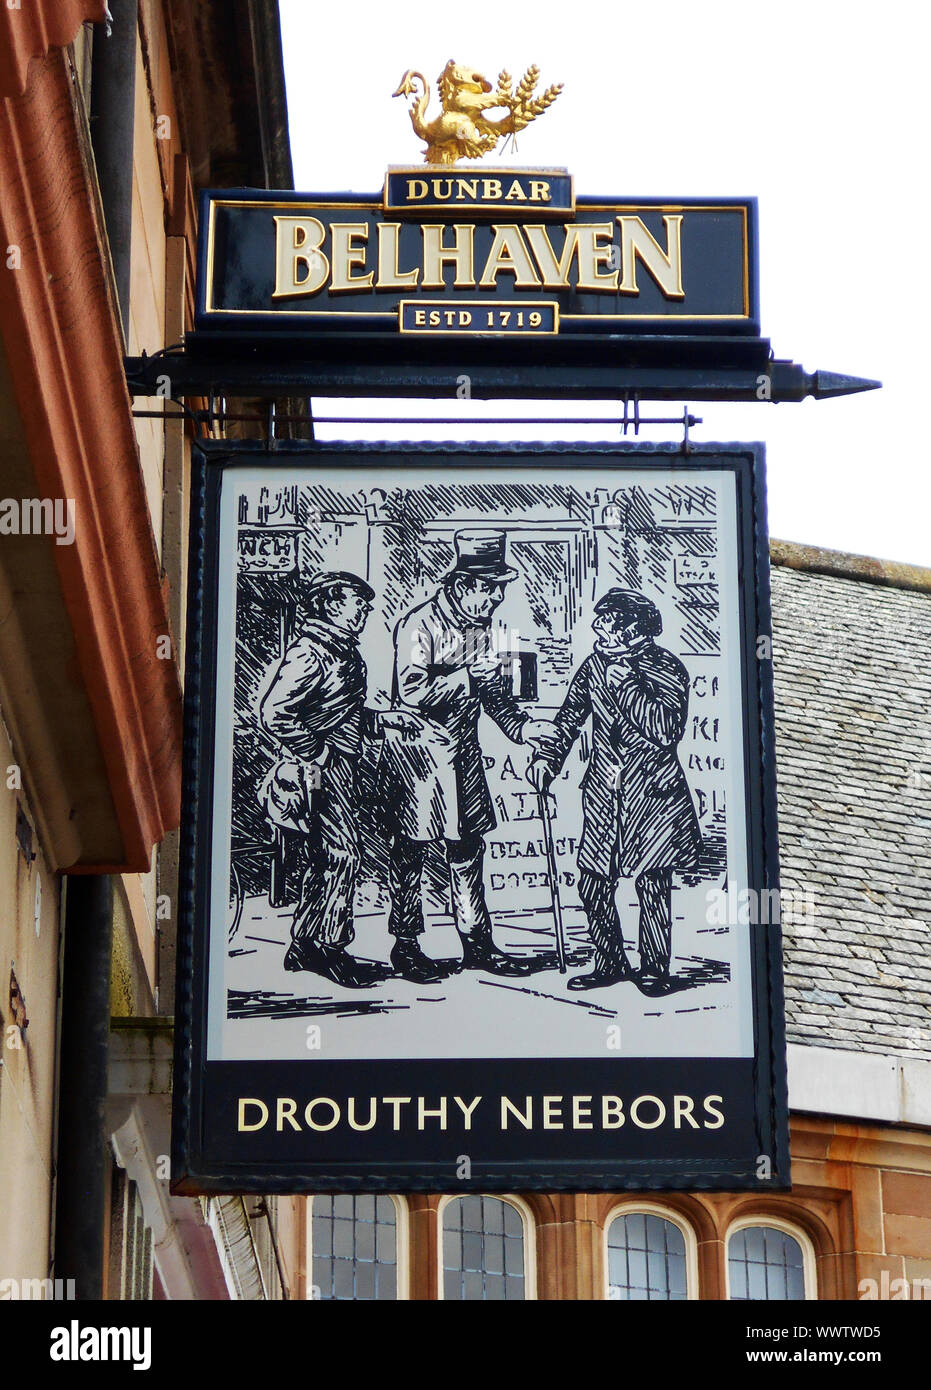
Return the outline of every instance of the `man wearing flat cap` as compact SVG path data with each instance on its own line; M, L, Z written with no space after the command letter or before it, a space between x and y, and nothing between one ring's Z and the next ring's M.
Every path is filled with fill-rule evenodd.
M576 671L563 704L554 721L559 731L558 743L534 759L527 774L536 789L546 791L590 715L592 752L583 781L583 830L578 852L579 888L595 950L594 969L567 982L572 990L602 987L634 977L625 949L615 900L619 877L633 877L640 906L638 986L648 996L668 991L672 928L672 872L696 867L702 842L690 791L675 750L686 726L690 679L682 661L653 641L663 628L658 608L640 592L614 587L596 603L593 627L597 635L595 649Z
M496 823L479 740L479 717L484 710L513 742L545 747L556 730L547 721L530 718L514 698L504 662L493 651L492 616L517 572L506 563L506 535L498 529L463 529L454 535L456 561L436 595L407 614L396 628L393 702L399 709L416 713L421 726L414 743L407 734L386 734L380 769L380 803L392 838L390 933L396 938L390 958L399 975L421 983L437 979L442 969L421 950L420 938L424 928L421 893L424 863L430 843L442 843L447 861L453 917L463 945L462 967L504 975L525 974L525 965L495 946L483 880L484 836Z
M347 948L353 937L353 896L360 859L357 770L363 739L410 726L403 712L378 713L366 708L366 668L357 643L372 607L374 592L362 578L348 572L323 572L301 583L297 632L274 671L258 712L261 722L289 758L272 768L260 793L275 821L305 834L307 864L284 964L287 970L312 970L345 987L362 988L372 984L380 972L348 955Z

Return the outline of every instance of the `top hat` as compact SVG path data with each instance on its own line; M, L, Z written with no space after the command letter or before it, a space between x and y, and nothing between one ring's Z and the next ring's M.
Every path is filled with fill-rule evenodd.
M447 578L459 573L466 574L492 582L501 583L515 579L519 573L505 563L506 533L502 530L485 530L470 529L456 532L454 538L456 561Z
M662 618L659 610L653 602L640 592L619 587L611 589L597 601L594 608L595 614L610 613L620 613L626 616L628 620L637 619L641 633L650 636L659 635L662 631Z

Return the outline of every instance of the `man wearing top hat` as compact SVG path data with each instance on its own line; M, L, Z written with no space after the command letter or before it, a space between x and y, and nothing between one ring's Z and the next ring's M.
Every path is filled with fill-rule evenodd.
M559 739L532 762L527 775L537 790L544 791L559 770L590 714L592 753L582 782L583 828L578 852L579 888L595 950L593 970L569 980L568 987L578 991L634 978L625 950L615 899L620 876L634 878L640 908L639 929L640 969L635 979L643 994L656 995L668 992L672 929L672 872L696 867L702 841L690 791L675 750L686 726L690 676L680 659L653 641L663 630L659 609L641 593L614 587L595 605L596 648L575 673L562 707L554 717Z
M358 820L358 764L364 738L415 727L412 719L402 711L377 712L366 708L366 668L357 644L372 607L375 591L356 574L324 571L301 583L297 630L272 676L258 713L262 724L275 738L289 759L272 768L259 793L275 822L305 835L307 865L283 966L288 970L311 970L347 988L365 988L382 973L347 953L353 937L353 895L360 859Z
M454 534L456 561L436 595L404 616L396 629L393 704L420 717L420 730L413 741L407 732L386 734L379 772L381 806L392 838L390 932L395 938L390 960L400 976L423 983L440 978L443 970L422 951L419 939L424 929L421 895L422 873L429 844L442 841L447 859L453 916L463 944L462 967L506 975L524 974L526 966L494 945L483 879L484 836L496 823L479 741L479 718L483 709L513 742L543 747L556 731L549 722L531 718L516 702L502 660L494 654L491 621L517 571L506 564L504 531L468 529Z

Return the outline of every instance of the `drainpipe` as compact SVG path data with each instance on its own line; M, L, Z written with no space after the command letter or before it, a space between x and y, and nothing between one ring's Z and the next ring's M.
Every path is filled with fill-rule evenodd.
M110 982L114 885L108 876L70 876L67 882L62 990L55 1240L55 1278L74 1279L77 1299L98 1300L102 1297L105 1256L104 1242L109 1161L106 1124L107 1081L110 1015Z
M90 128L99 184L124 333L124 340L128 340L129 313L136 46L138 23L138 0L109 0L112 13L112 30L108 38L102 25L95 29L92 60Z

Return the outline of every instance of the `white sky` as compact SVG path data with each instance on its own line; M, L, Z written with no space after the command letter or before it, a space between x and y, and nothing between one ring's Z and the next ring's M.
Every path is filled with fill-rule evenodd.
M931 497L927 371L922 349L931 325L929 238L928 10L915 0L891 0L883 5L817 0L702 0L641 3L434 5L405 1L324 6L305 0L280 0L296 189L307 191L379 191L388 164L420 163L423 148L410 127L407 98L390 99L408 67L422 71L432 83L449 58L473 65L493 82L502 66L517 80L533 62L541 68L540 86L566 84L558 101L521 136L508 164L569 167L579 195L759 197L762 327L777 355L816 368L883 380L884 390L859 396L778 405L690 403L703 422L693 433L697 440L757 440L767 443L771 535L862 554L931 565ZM318 414L469 414L466 426L319 429L319 437L446 438L616 438L616 429L475 427L475 418L485 415L612 415L615 405L443 401L429 406L414 402L314 402ZM643 426L641 439L678 439L679 429ZM681 406L656 402L643 405L643 414L674 415Z

